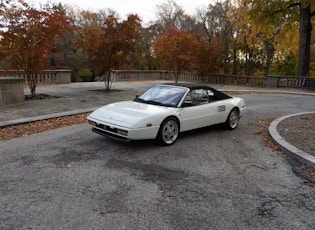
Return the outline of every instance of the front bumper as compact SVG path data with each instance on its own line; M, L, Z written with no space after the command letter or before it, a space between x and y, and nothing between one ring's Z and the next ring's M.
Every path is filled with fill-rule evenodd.
M97 119L87 118L88 122L92 127L92 131L98 134L125 141L136 140L155 139L157 135L159 128L159 126L154 126L141 128L133 129L102 122L103 121L95 120Z

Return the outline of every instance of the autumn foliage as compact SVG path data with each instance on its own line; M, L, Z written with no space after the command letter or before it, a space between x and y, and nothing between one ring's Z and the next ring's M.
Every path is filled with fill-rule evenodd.
M155 54L162 58L163 62L163 66L167 69L173 71L175 76L175 82L179 81L178 80L178 76L182 70L191 70L192 66L193 49L195 45L195 38L194 36L183 31L178 30L174 28L170 28L167 34L162 34L157 37L155 41L154 48Z
M61 66L72 70L73 80L85 79L92 80L96 77L105 80L105 89L109 91L112 79L110 74L113 69L130 69L153 70L161 69L173 72L177 82L179 74L187 72L198 74L203 79L210 74L226 74L254 76L259 75L293 75L306 76L315 74L315 30L311 28L315 23L315 5L313 0L287 0L269 1L267 5L265 0L227 0L217 1L197 10L195 15L189 15L173 0L169 0L164 4L157 6L157 20L149 23L143 28L142 22L137 15L128 15L125 19L116 12L110 9L94 12L61 5L52 5L46 4L36 8L27 4L22 0L0 1L0 68L12 69L25 71L32 94L35 94L37 78L41 76L42 70L52 66Z
M209 43L204 39L201 40L196 42L196 45L194 49L194 54L196 66L195 68L198 75L201 76L202 81L204 81L204 78L210 73L214 73L218 71L220 67L219 68L218 53L218 42L214 42L209 45Z
M84 26L81 30L81 36L76 42L81 46L87 55L89 67L93 70L96 75L104 77L105 81L105 89L106 91L110 90L111 77L110 74L111 70L118 67L124 63L128 55L134 50L141 31L141 26L140 19L135 15L129 15L127 19L121 22L113 15L109 15L102 23L94 23Z
M48 5L44 5L41 9L37 9L28 5L24 1L20 0L18 1L1 1L0 8L0 16L2 19L0 23L0 48L0 57L7 60L9 69L23 70L26 76L32 96L34 96L38 79L44 69L46 69L48 65L47 59L51 51L55 46L55 39L57 36L62 37L64 30L69 29L68 24L68 19L61 13L57 7L52 7Z
M183 31L173 28L169 28L168 33L158 35L155 41L154 46L154 51L156 55L160 57L163 61L163 67L174 72L175 78L175 82L177 82L179 74L183 71L195 71L202 76L206 75L210 72L216 70L216 65L214 57L216 53L215 52L215 47L208 44L204 39L199 41L197 40L196 36L187 32Z

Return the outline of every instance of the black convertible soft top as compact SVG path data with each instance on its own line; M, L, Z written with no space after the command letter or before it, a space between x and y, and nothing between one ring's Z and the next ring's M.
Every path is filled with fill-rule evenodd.
M191 90L198 89L202 89L211 90L215 95L215 96L218 100L222 100L231 98L232 97L228 95L215 89L211 87L206 85L202 85L194 83L165 83L160 85L165 85L176 86L189 88Z

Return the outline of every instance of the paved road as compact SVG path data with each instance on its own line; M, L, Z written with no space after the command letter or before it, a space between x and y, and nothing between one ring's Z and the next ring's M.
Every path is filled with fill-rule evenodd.
M308 111L313 106L314 98L306 96L280 95L243 95L247 103L248 110L235 131L227 131L218 126L186 133L171 147L160 147L149 141L144 141L129 143L120 143L92 133L86 124L58 129L31 136L0 142L0 185L0 229L314 229L315 197L315 190L305 184L304 180L293 173L292 168L284 155L277 153L265 146L263 137L257 134L260 128L258 120L264 118L275 118L288 114Z

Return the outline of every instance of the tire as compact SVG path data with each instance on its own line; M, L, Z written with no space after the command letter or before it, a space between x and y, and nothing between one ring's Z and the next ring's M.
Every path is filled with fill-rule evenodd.
M179 124L177 120L177 119L170 117L163 121L158 132L158 134L156 138L157 143L164 146L168 146L174 144L178 137L179 133Z
M238 125L240 117L239 116L239 112L237 108L234 108L230 113L225 123L226 128L231 130L235 129Z

